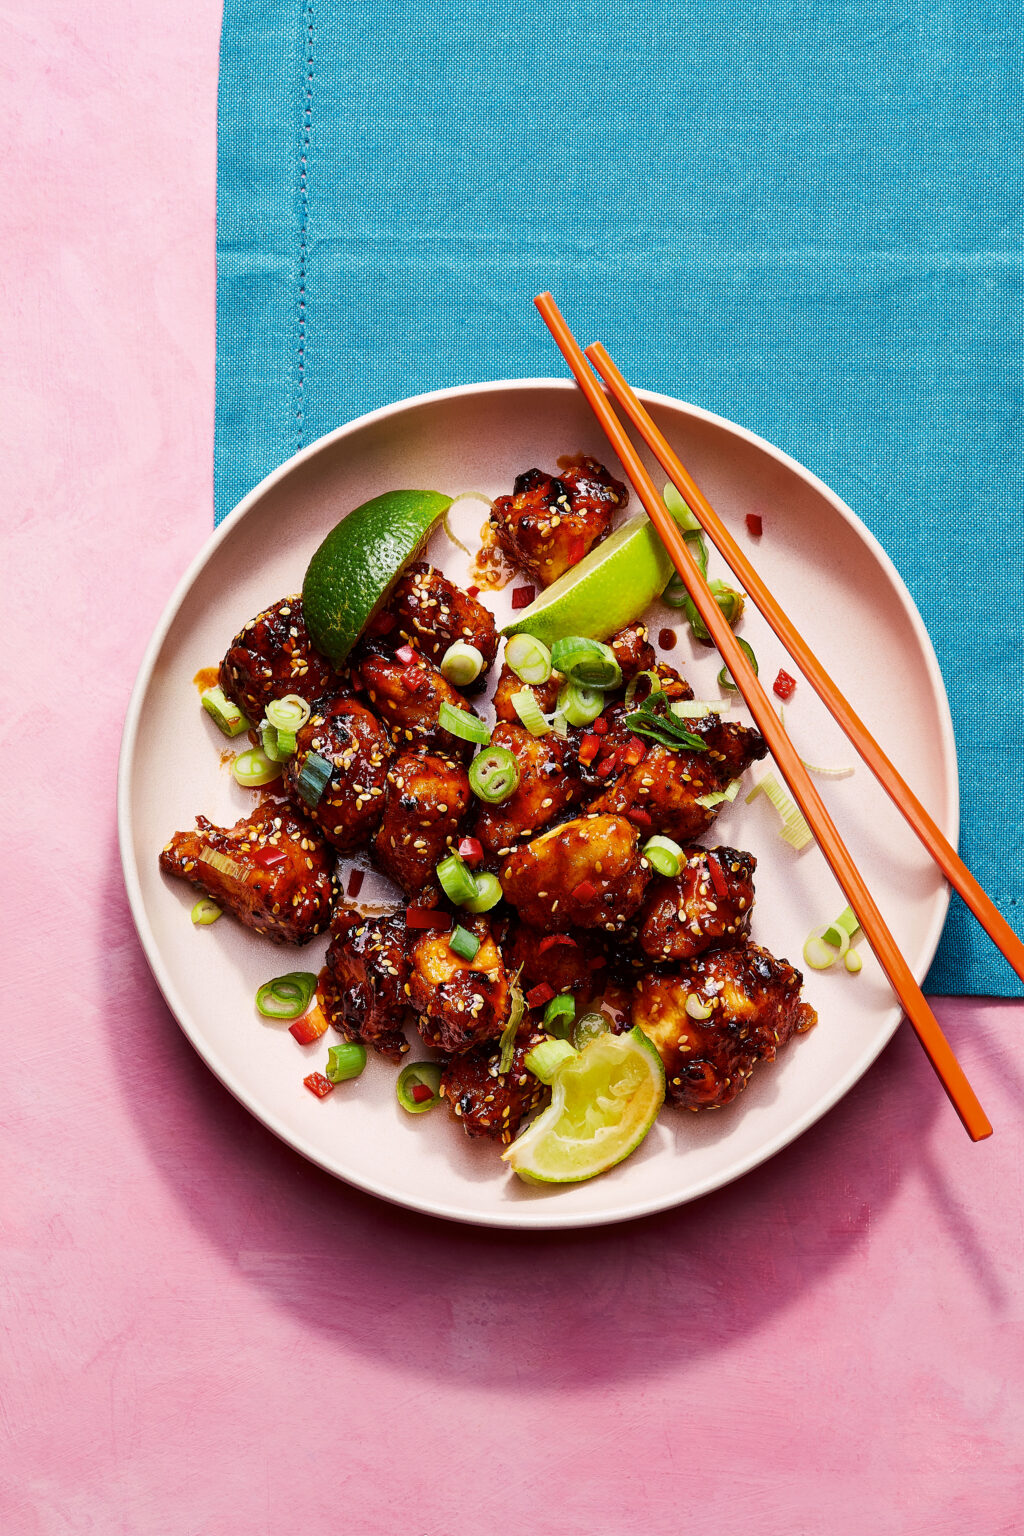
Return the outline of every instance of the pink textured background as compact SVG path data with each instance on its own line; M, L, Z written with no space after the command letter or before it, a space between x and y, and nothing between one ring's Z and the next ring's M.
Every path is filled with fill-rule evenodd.
M997 1127L992 1141L972 1149L906 1033L826 1122L741 1184L682 1211L606 1232L522 1238L437 1224L378 1204L307 1166L254 1123L201 1066L160 1001L134 936L121 885L113 825L119 723L145 641L178 574L210 529L213 392L215 105L219 11L212 2L44 4L3 12L3 368L0 396L7 557L3 741L17 768L3 775L3 1029L0 1035L0 1530L7 1536L269 1533L604 1533L715 1531L717 1536L1020 1532L1023 1520L1020 1005L944 1002L938 1011Z

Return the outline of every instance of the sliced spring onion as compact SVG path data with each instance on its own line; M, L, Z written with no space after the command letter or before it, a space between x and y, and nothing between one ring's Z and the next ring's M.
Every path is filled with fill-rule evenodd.
M475 914L484 913L491 910L503 897L503 889L498 878L492 873L484 872L474 877L476 890L475 895L462 903L466 910Z
M333 773L333 763L314 752L310 752L305 759L297 781L297 790L301 797L310 808L316 808Z
M314 973L292 972L273 979L259 988L255 999L257 1010L266 1017L283 1020L294 1020L305 1012L316 989L317 977Z
M489 804L500 804L515 792L520 780L519 766L513 754L506 748L491 745L473 759L468 772L470 786L476 796Z
M706 744L700 736L686 729L667 708L669 702L663 689L646 697L637 709L624 717L622 723L634 733L655 740L660 744L677 750L682 746L695 751L707 750Z
M849 949L844 957L844 964L847 971L853 975L861 971L863 964L862 956L853 948Z
M480 948L481 942L475 935L466 929L457 925L449 936L448 943L451 952L465 961L470 962L474 960Z
M543 1026L548 1032L563 1038L567 1038L569 1029L575 1017L576 1006L574 997L569 993L562 993L550 999L545 1008L543 1016Z
M479 744L485 744L490 740L491 730L487 725L469 712L444 700L439 709L438 722L441 727L460 739Z
M645 679L649 680L648 696L652 693L662 691L662 680L654 669L647 669L636 674L630 681L626 689L624 702L628 706L632 706L637 692L641 684Z
M746 797L746 803L751 803L760 793L764 793L781 817L783 824L779 836L798 851L813 840L813 835L802 813L772 773L768 773L757 783Z
M828 943L840 948L841 953L845 953L846 948L861 926L851 906L847 906L841 914L823 932L823 937ZM842 944L845 935L847 945Z
M707 1020L714 1013L713 1004L703 1000L698 994L692 993L687 996L685 1004L685 1011L690 1018L699 1021Z
M203 691L201 695L201 704L224 735L234 738L249 728L249 722L237 705L228 699L221 688L217 686Z
M823 928L819 926L810 933L804 943L802 952L804 961L811 969L821 971L829 969L841 956L842 950L824 941Z
M477 894L477 881L457 852L452 852L436 866L436 874L446 896L457 905L462 905L474 899Z
M208 926L215 922L222 914L222 909L209 898L203 897L195 903L191 911L191 920L194 925L201 926Z
M855 766L833 767L815 765L801 758L801 763L808 772L824 778L836 780L848 778L854 774Z
M447 681L457 688L461 688L475 681L484 669L484 657L477 647L462 641L455 641L446 651L440 663L440 671Z
M281 764L295 751L295 736L290 733L279 733L275 727L266 720L260 726L262 749L271 762ZM288 739L292 744L290 750L285 747Z
M583 1014L576 1022L573 1033L573 1043L577 1050L582 1050L590 1040L610 1031L610 1021L607 1015L596 1009Z
M701 531L701 525L695 515L688 506L678 489L671 481L664 486L662 497L663 501L684 534Z
M571 636L556 641L551 649L551 660L553 667L569 679L583 685L606 690L618 687L622 680L621 668L611 647L599 641L579 636Z
M325 1074L330 1082L335 1084L358 1077L365 1068L367 1057L365 1046L356 1042L345 1042L330 1047L328 1051L328 1061Z
M673 878L679 874L683 855L683 849L677 842L663 835L656 835L649 839L642 849L643 855L658 874L668 878Z
M756 677L759 670L755 654L749 644L742 637L736 637L738 645L750 664ZM719 686L731 691L739 691L727 667L723 666L718 675L718 682Z
M540 737L548 733L551 727L532 692L527 688L510 695L510 701L524 727L535 737Z
M731 701L727 700L712 701L702 700L682 700L670 703L670 711L681 719L703 719L713 714L726 715L731 711Z
M556 709L551 718L551 724L554 734L563 739L568 736L568 724L564 712L560 709Z
M208 865L229 879L240 881L245 881L249 873L247 866L231 858L227 855L215 849L203 849L199 855L199 861Z
M558 711L571 726L581 727L591 723L602 713L605 706L605 695L599 689L570 680L560 690L558 698Z
M282 773L282 764L271 760L261 748L252 748L238 755L232 766L232 771L237 782L244 787L258 787L271 782Z
M550 1084L563 1062L577 1056L577 1051L568 1040L557 1038L550 1038L541 1041L524 1056L524 1064L542 1083Z
M552 652L540 641L528 634L516 634L507 641L505 652L505 661L514 673L525 683L536 686L544 683L549 679L552 669Z
M267 705L265 713L268 722L276 731L295 734L306 724L311 714L310 705L297 694L290 694L278 699L271 700Z
M408 1113L417 1114L427 1112L440 1103L441 1068L435 1062L419 1061L408 1064L400 1073L396 1083L396 1092L399 1103Z
M504 1074L510 1070L514 1056L517 1034L525 1012L525 1000L520 983L522 967L520 966L511 980L510 987L512 1001L509 1018L501 1034L500 1041L499 1073Z
M696 803L707 809L712 809L723 803L730 803L735 800L742 782L739 777L730 781L725 790L713 792L696 797Z

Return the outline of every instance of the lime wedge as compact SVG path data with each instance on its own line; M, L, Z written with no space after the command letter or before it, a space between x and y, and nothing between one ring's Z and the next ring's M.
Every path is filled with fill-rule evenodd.
M313 555L304 578L302 594L305 621L313 644L337 666L342 662L378 608L384 603L405 566L416 556L437 521L451 505L451 498L435 491L395 490L383 494L354 509L330 532Z
M638 1027L623 1035L598 1035L577 1055L560 1064L553 1078L551 1104L502 1155L520 1177L530 1183L568 1183L591 1179L623 1160L641 1143L655 1121L665 1098L665 1071L657 1048Z
M531 605L520 612L503 629L504 635L527 632L548 645L567 636L579 635L604 640L639 617L667 585L673 566L646 512L629 518L597 547L548 587Z

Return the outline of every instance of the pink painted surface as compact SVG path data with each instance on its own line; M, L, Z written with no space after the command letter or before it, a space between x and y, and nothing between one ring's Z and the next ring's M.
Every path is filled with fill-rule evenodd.
M213 348L215 95L219 15L214 4L139 5L130 16L107 0L71 7L48 0L31 14L8 6L3 21L5 219L0 396L8 621L3 743L17 770L4 776L3 1025L0 1041L0 1527L6 1536L268 1533L606 1533L712 1531L719 1536L1019 1532L1024 1508L1021 1163L1021 1006L947 1001L938 1010L997 1127L991 1142L971 1148L909 1034L901 1033L866 1080L819 1127L741 1184L691 1207L626 1228L537 1239L450 1227L388 1208L333 1182L274 1141L212 1079L179 1033L151 983L123 898L115 844L114 783L120 721L143 646L174 581L210 527ZM54 717L17 722L25 698L52 704Z

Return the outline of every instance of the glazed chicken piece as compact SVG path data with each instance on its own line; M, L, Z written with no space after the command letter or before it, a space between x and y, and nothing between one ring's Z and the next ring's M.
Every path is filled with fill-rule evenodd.
M454 1055L501 1034L511 1010L511 991L508 973L487 918L460 913L459 923L479 940L479 949L472 960L464 960L450 949L450 933L427 930L410 937L410 957L409 1000L419 1015L418 1028L425 1043L434 1048Z
M624 683L628 683L641 672L654 669L656 664L656 653L649 642L647 627L639 621L626 627L611 637L608 642L622 671Z
M599 990L604 971L602 954L596 951L592 932L578 940L568 933L544 935L520 923L514 923L502 943L502 950L507 966L513 974L519 973L523 993L545 984L557 995L568 992L576 999L577 1012L582 1012Z
M335 896L333 876L334 858L321 835L308 819L283 800L267 799L230 829L219 828L202 816L196 817L197 831L176 833L159 856L163 872L185 879L248 927L280 944L305 944L327 928Z
M498 644L498 634L492 614L474 597L448 580L440 571L422 560L408 567L392 593L385 612L393 618L395 624L386 631L393 642L406 641L433 662L440 663L449 647L458 640L475 646L483 657L486 671L494 661Z
M559 690L563 680L560 674L554 672L544 684L526 685L511 668L504 662L496 685L493 702L498 721L516 725L522 724L520 718L512 702L512 695L524 691L532 694L542 712L549 715L556 709Z
M741 945L748 934L754 897L753 874L757 863L753 855L725 846L712 849L691 846L683 850L687 861L676 878L656 878L650 887L639 921L638 941L645 955L658 962L686 960L710 948L726 948Z
M520 781L512 795L501 803L492 805L481 802L474 830L486 853L501 856L509 852L519 842L532 836L563 812L580 796L581 784L571 771L570 759L563 742L552 733L540 738L534 736L521 725L500 722L493 732L491 745L511 751L519 765Z
M509 1072L500 1073L500 1050L493 1045L478 1046L447 1061L442 1073L440 1094L447 1100L450 1111L470 1137L491 1137L507 1144L514 1138L523 1120L545 1106L550 1096L550 1089L540 1082L524 1065L524 1056L545 1036L540 1032L523 1027L517 1039Z
M556 478L534 467L516 478L512 495L495 499L489 520L498 542L516 565L546 587L579 561L608 534L615 509L628 505L628 490L593 459L583 455L566 466Z
M549 831L514 852L505 862L501 876L506 901L516 908L523 922L543 933L574 927L619 931L640 906L652 872L646 859L642 856L637 830L623 816L590 814Z
M331 941L318 980L317 997L324 1014L345 1039L371 1046L387 1058L397 1061L409 1049L402 1030L409 1013L405 987L409 974L406 926L402 910L383 916L367 917L348 907L340 910L333 921Z
M312 705L338 692L344 683L329 662L313 647L303 617L301 595L292 595L281 600L249 621L234 639L220 666L219 681L224 694L239 706L253 725L258 725L263 718L268 702L294 693Z
M734 1099L747 1082L758 1060L770 1061L793 1034L807 1031L818 1021L814 1008L801 1001L802 974L785 960L777 960L758 945L748 944L734 949L708 951L666 975L651 974L640 979L634 991L632 1019L656 1045L666 1068L668 1099L693 1110L724 1105ZM688 996L713 1009L706 1020L694 1019L685 1008Z
M389 730L393 741L400 747L419 746L435 749L464 761L477 749L441 727L438 718L442 702L473 713L464 697L456 691L430 662L421 657L406 666L385 653L383 646L376 642L363 643L358 650L358 673L370 703Z
M342 697L332 701L324 714L315 713L296 736L296 752L286 762L284 772L286 787L296 803L307 807L329 841L343 854L350 854L366 844L377 828L384 813L384 793L392 749L383 726L367 708L355 699ZM309 805L299 781L312 753L331 765L331 772L315 804Z
M459 824L469 808L472 797L465 768L452 759L433 752L411 751L397 755L387 775L383 819L372 844L375 866L410 896L420 895L428 887L436 892L435 867L457 839Z

